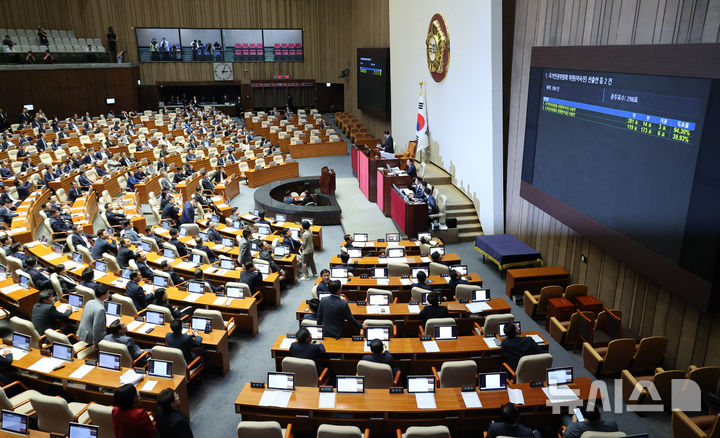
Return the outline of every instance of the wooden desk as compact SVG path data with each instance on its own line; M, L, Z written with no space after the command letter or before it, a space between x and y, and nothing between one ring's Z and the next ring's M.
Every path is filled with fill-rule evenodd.
M38 301L39 290L31 287L29 289L25 289L16 284L12 278L9 276L4 280L0 281L0 302L2 302L2 307L8 309L13 309L23 315L30 317L32 314L32 308ZM8 293L2 291L11 289L17 289Z
M569 320L571 316L575 311L575 305L568 299L561 297L559 298L553 298L548 300L545 328L548 332L550 329L550 323L551 317L555 317L560 322Z
M377 173L377 204L386 217L391 217L392 212L391 209L391 193L393 185L397 185L399 187L405 187L410 185L412 179L408 174L400 175L389 175L386 171L378 170Z
M375 256L384 255L387 248L392 247L403 248L406 255L420 255L420 242L417 240L403 240L399 242L374 241L364 242L353 242L352 247L361 249L363 257L368 256ZM444 246L443 242L438 238L432 238L431 242L438 246ZM345 242L342 242L341 246L346 247Z
M120 376L131 368L123 368L118 371L103 369L96 367L82 378L71 377L71 374L81 366L85 364L84 360L75 359L71 362L66 362L63 368L47 373L28 370L31 366L42 358L39 350L33 349L21 359L14 360L12 366L18 370L21 376L32 380L35 384L31 386L41 387L41 392L48 393L50 388L61 388L75 400L85 402L93 401L112 406L114 392L120 385ZM172 379L158 378L147 376L137 385L140 398L139 404L143 409L155 410L157 396L164 388L173 388L178 394L181 401L180 410L187 415L190 413L186 379L185 375L175 374ZM147 391L143 389L146 381L157 381L155 387L151 390Z
M579 311L589 311L594 312L597 316L603 309L603 302L599 300L593 296L580 296L575 299Z
M224 197L225 199L230 200L232 199L240 193L240 178L239 171L233 179L227 179L222 183L215 186L215 193ZM226 171L229 177L232 174ZM230 215L229 210L228 213L226 217Z
M396 258L390 258L384 257L382 258L369 256L356 259L350 259L350 263L356 270L361 269L371 269L375 267L385 267L390 263L402 263L407 264L412 267L417 267L428 266L432 259L427 256L408 256ZM460 264L461 260L457 254L453 253L448 253L441 257L440 263L450 266ZM343 264L339 256L333 256L330 261L330 267L339 264Z
M400 160L396 159L382 159L371 149L363 148L358 150L356 155L359 185L361 190L369 201L375 203L377 195L377 170L379 166L389 165L393 167L399 166Z
M156 196L160 194L161 188L159 181L162 175L158 173L145 182L141 183L135 185L135 191L138 197L139 205L147 204L149 199L149 193L153 192Z
M316 250L323 250L323 240L322 225L313 225L309 228L313 235L313 243ZM271 230L274 232L278 232L285 228L302 230L302 225L294 222L282 222L270 221L270 218L266 218L270 223ZM241 234L241 230L222 224L217 224L216 229L222 234L236 237ZM240 216L241 221L254 225L259 218L249 213ZM203 226L207 226L207 221L197 222ZM270 235L275 237L280 237L277 235Z
M489 391L479 391L479 398L482 404L482 408L466 408L459 388L437 388L435 395L437 409L418 409L414 394L388 394L388 389L366 389L365 394L336 394L335 407L331 409L318 409L319 389L310 387L297 387L291 396L287 408L265 407L258 405L265 389L253 388L246 382L235 402L235 411L245 420L270 420L280 422L283 427L292 422L294 432L304 436L315 434L318 426L322 424L334 424L351 425L371 429L371 436L394 436L396 428L403 430L410 426L448 425L452 437L478 437L479 431L487 429L491 420L497 420L500 407L508 402L507 390ZM509 387L522 389L525 403L522 407L524 424L550 434L556 434L561 422L561 415L552 415L551 407L546 405L547 398L541 387L532 387L528 384L508 384ZM590 399L591 379L581 376L569 387L579 390L579 398L586 400Z
M390 193L391 203L391 216L396 226L406 234L411 237L416 237L419 232L427 231L429 227L428 208L426 203L408 203L405 199L394 186Z
M309 143L297 144L290 144L289 147L290 156L295 159L302 158L324 156L347 155L347 145L345 141L339 141L337 142Z
M535 295L542 287L550 285L558 285L565 286L570 282L569 272L562 267L558 266L550 266L546 267L509 269L506 272L506 294L509 299L515 294L523 294L526 289Z
M279 165L271 166L261 169L251 169L245 172L248 182L248 187L253 188L261 186L279 180L297 177L299 176L299 169L297 161L286 163Z
M184 202L190 199L195 193L195 189L200 183L202 176L198 171L194 177L185 180L179 183L175 186L175 190L180 193Z

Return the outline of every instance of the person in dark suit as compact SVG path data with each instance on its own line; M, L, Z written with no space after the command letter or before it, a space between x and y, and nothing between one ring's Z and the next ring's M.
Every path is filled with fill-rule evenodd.
M289 349L289 353L291 357L313 360L316 364L319 375L322 371L323 367L317 363L317 360L325 356L325 349L324 345L315 343L312 339L309 330L302 326L296 333L296 342L292 343Z
M486 437L489 438L495 438L499 436L526 437L541 438L540 432L532 430L528 427L517 423L517 419L520 411L511 403L506 403L500 407L500 415L502 419L502 422L493 422L489 425Z
M572 418L568 416L563 416L563 422L567 427L564 433L565 438L580 438L584 433L589 431L598 432L615 432L619 430L616 422L613 418L603 419L600 407L596 403L591 411L585 407L580 407L586 421L578 421L574 414Z
M455 270L451 268L449 275L448 284L453 296L455 296L456 290L457 285L464 284L466 285L469 284L467 280L463 279L459 273Z
M120 209L116 207L111 208L110 204L106 202L105 207L106 210L105 215L110 226L122 226L127 219L126 214L122 213Z
M88 250L93 247L92 242L93 236L85 233L82 225L79 224L74 226L74 232L71 236L71 242L76 249L78 245L85 246Z
M295 199L291 196L291 192L290 191L286 191L283 199L283 203L288 204L296 204L296 203Z
M71 229L70 225L62 218L60 216L60 211L56 209L52 209L52 215L50 219L50 224L52 229L54 233L68 233Z
M390 134L389 130L385 130L383 134L384 138L382 145L383 150L387 153L395 154L394 153L394 141L391 135Z
M133 360L135 360L144 352L127 333L127 326L119 320L114 320L107 329L107 335L102 339L109 342L113 342L125 345ZM137 364L141 367L144 363L144 360Z
M338 280L332 280L328 285L331 295L321 300L318 310L317 324L324 326L324 335L338 339L342 337L345 320L347 320L353 325L358 328L365 328L366 326L357 321L352 314L349 308L345 298L340 296L341 284Z
M103 228L97 231L98 239L95 240L93 247L91 251L91 255L94 260L102 259L102 254L106 252L111 253L117 253L117 246L113 243L112 243L109 235L106 229Z
M198 203L197 199L193 199L185 202L183 206L182 213L180 219L181 224L189 224L194 223L195 208L197 207Z
M152 271L147 264L147 253L144 251L140 251L135 258L135 262L137 266L142 278L148 280L152 280L154 275Z
M179 284L185 281L181 276L174 271L170 265L167 260L163 260L159 265L160 270L167 273L171 278L175 285Z
M160 438L193 438L193 434L190 425L188 417L179 411L181 403L179 396L172 388L165 388L158 394L157 401L157 406L155 418Z
M433 291L427 296L428 305L423 308L419 315L419 317L424 324L428 319L437 318L444 318L449 317L449 313L447 307L439 305L440 299L439 294Z
M258 220L254 223L259 224L268 224L269 226L270 222L266 219L265 218L265 212L261 210L261 211L258 212Z
M375 340L371 340L370 345L371 354L366 354L362 356L361 360L390 365L392 366L393 357L388 351L384 349L384 345L382 341L378 339L373 339Z
M78 182L76 181L72 181L71 186L68 192L68 201L70 204L74 203L76 199L84 195L83 194L83 193L79 186Z
M149 303L151 303L154 297L154 293L150 292L147 292L138 284L142 279L139 271L132 271L130 275L130 280L126 286L126 296L132 299L137 311L139 311L146 308Z
M428 208L428 213L431 214L436 214L439 212L439 208L436 201L435 197L432 195L432 191L428 188L426 187L424 191L427 204Z
M14 242L10 247L10 251L6 255L14 257L21 261L23 267L26 267L26 263L27 257L24 251L25 249L22 243L18 242Z
M506 337L501 344L501 351L507 358L506 362L513 370L517 368L518 363L521 357L534 354L539 354L543 352L539 345L531 337L520 337L515 324L506 324L504 328L504 333Z
M133 261L136 257L134 253L130 248L132 244L129 238L123 238L120 242L120 246L116 257L118 264L119 268L127 268L129 265L129 260L133 259Z
M172 227L174 228L170 228L169 233L170 238L168 242L176 247L179 256L184 257L189 253L184 243L181 242L178 238L179 233L177 228Z
M68 309L61 314L54 305L55 298L53 290L47 289L41 291L38 296L39 302L34 305L32 311L32 323L38 333L42 336L48 328L52 330L58 328L58 321L67 321L69 317L72 313L72 309Z
M91 267L87 267L82 271L80 285L88 288L93 290L97 290L99 284L94 281L94 272Z
M85 171L81 171L78 177L78 182L81 187L82 188L88 190L92 187L92 181L85 175Z
M243 266L244 269L241 273L240 282L248 285L252 294L258 291L262 288L262 275L258 269L251 260Z
M50 281L48 276L44 274L37 269L37 258L34 256L28 256L26 259L26 272L29 274L36 289L42 290L47 289L52 289L52 285Z
M197 330L193 330L191 336L182 332L182 321L179 319L175 319L170 323L171 333L166 334L166 342L168 347L175 348L181 350L187 364L190 363L198 356L190 350L193 348L198 348L202 346L202 339Z
M325 269L321 270L320 275L321 281L317 284L316 289L317 292L324 292L329 293L330 291L329 287L330 277L330 272L328 269Z
M19 115L18 120L19 123L23 125L28 125L31 123L32 119L27 109L23 107L23 109Z
M417 281L415 283L411 284L411 288L416 287L428 290L432 290L432 289L426 282L427 277L424 271L419 271L416 277Z
M209 221L207 230L208 240L213 242L216 243L221 243L222 241L222 237L218 231L216 229L215 223Z
M174 222L176 226L180 226L179 212L173 201L169 201L164 207L162 211L162 219L170 219Z
M203 190L207 190L214 191L215 187L211 180L207 177L207 172L203 169L201 173L202 174L201 185L203 189Z
M66 268L63 264L59 264L54 266L53 270L56 275L62 291L63 296L64 295L74 290L77 286L76 282L72 279L68 277Z
M202 239L198 235L195 239L195 249L202 251L206 253L211 264L218 260L218 258L214 251L207 246L205 244Z
M52 171L52 167L48 165L45 168L46 172L43 178L46 185L49 185L49 181L50 182L54 181L57 177L57 175Z
M289 228L284 228L282 231L283 239L282 244L290 248L291 253L297 253L300 248L300 242L292 238L291 232Z
M11 226L12 220L15 217L19 214L13 211L12 212L13 201L6 197L3 204L0 208L0 220L5 223L9 227Z
M23 183L20 180L16 179L13 182L13 183L17 191L17 196L20 201L24 201L30 195L30 191L32 187L33 183L30 179Z
M280 269L273 257L273 252L271 246L271 244L267 241L264 240L260 242L260 251L258 255L259 259L267 261L270 267L271 272L280 272L281 280L285 278L285 270Z
M406 173L412 178L416 178L417 176L417 170L413 160L409 157L406 162L407 166L407 168Z

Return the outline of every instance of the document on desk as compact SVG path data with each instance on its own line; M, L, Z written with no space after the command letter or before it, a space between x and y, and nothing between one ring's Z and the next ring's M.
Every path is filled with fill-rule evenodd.
M420 409L437 409L434 393L415 393L417 408Z
M11 353L12 351L13 361L22 359L26 355L28 354L28 351L13 347L10 347Z
M485 311L491 310L491 306L489 305L485 302L474 302L472 303L467 303L466 306L468 310L472 313L479 313Z
M408 261L407 257L393 257L388 259L388 262L399 263L408 263Z
M126 372L120 376L120 384L130 384L135 385L144 379L144 375L136 373L133 369L130 369Z
M13 284L8 286L7 286L0 289L0 293L1 292L6 295L14 292L19 290L23 290L24 288L17 284Z
M55 369L58 366L65 362L60 359L53 358L47 357L43 357L36 362L28 368L28 370L38 372L45 373L49 373Z
M136 332L141 333L145 333L146 331L154 329L156 326L157 325L146 323L145 323L137 329Z
M352 247L361 248L365 247L365 242L352 242Z
M213 305L220 306L224 306L226 303L226 297L221 297L223 296L219 297L218 297L214 300Z
M335 392L319 392L318 407L320 409L335 409L336 394Z
M292 394L292 392L286 391L269 390L265 390L259 402L259 406L270 406L277 407L286 408L288 404Z
M569 386L565 385L555 386L543 387L542 389L548 399L552 403L565 403L579 399L577 395Z
M389 279L385 278L386 279L378 279L376 280L376 284L379 286L388 286L389 284Z
M483 338L487 346L492 349L500 347L498 346L500 345L496 342L499 341L495 338L493 337L485 337Z
M95 368L94 366L88 365L81 365L81 366L72 373L71 373L69 377L72 378L77 379L81 379L87 375L91 370Z
M144 391L149 392L153 390L156 385L157 385L158 381L154 380L147 380L143 386L140 390L140 391Z
M188 293L188 294L184 299L183 301L190 302L194 302L204 294L192 293Z
M439 347L436 341L424 341L422 342L424 349L425 347L425 351L429 353L438 352L440 351Z
M41 256L42 259L46 261L51 261L56 259L62 256L62 254L53 252L54 253L51 253Z
M399 242L387 242L387 247L398 247L400 246Z
M70 305L66 303L61 303L63 304L60 304L56 307L57 311L61 313L65 313L68 309L71 309Z
M127 329L132 332L136 331L135 330L143 325L143 321L140 321L134 320L127 325Z
M411 314L419 314L421 310L419 305L415 304L408 304L408 312Z
M83 264L78 263L74 261L65 261L67 262L63 262L64 267L69 271L72 271L76 269L81 267L85 267L85 265Z
M217 269L212 273L215 275L222 276L226 275L229 271L230 270L224 269Z
M180 262L175 265L175 268L179 269L188 270L193 270L197 267L194 263L183 261L184 262Z
M410 279L402 278L401 277L400 281L403 286L408 286L412 284L412 281Z
M293 342L295 342L295 339L291 338L284 338L281 343L279 347L279 349L285 350L289 350L289 349Z
M364 247L373 247L375 246L375 242L369 241L367 243L366 241Z
M108 327L115 321L120 319L120 317L119 316L111 315L107 315L106 313L106 326Z
M93 276L94 280L98 280L99 279L106 276L107 274L106 272L102 272L97 270L93 270Z
M514 404L520 404L524 405L524 396L522 390L522 389L507 388L508 396L510 402Z
M462 391L461 394L467 409L468 408L479 408L483 406L476 391Z
M375 305L369 305L367 306L366 307L366 312L368 315L375 314L389 314L390 310L389 306Z
M536 343L541 344L545 344L545 342L543 338L539 335L535 334L531 334L531 335L526 336L532 338Z
M238 229L230 226L225 226L222 230L233 233L238 231Z
M146 293L154 293L154 292L156 289L156 287L151 284L144 284L143 283L142 288Z
M432 261L430 257L420 257L421 261L424 263L430 263Z

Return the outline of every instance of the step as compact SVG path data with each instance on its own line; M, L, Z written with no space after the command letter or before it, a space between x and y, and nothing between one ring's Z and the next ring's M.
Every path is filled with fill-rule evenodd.
M458 217L453 215L448 217L455 217L457 220L458 225L463 224L476 224L479 226L478 220L477 216L462 216Z
M458 235L458 241L463 242L474 242L477 235L482 235L482 233L474 232L459 232Z
M474 208L468 208L465 206L457 206L447 205L446 210L448 214L452 213L452 215L457 217L466 216L477 216L477 213Z

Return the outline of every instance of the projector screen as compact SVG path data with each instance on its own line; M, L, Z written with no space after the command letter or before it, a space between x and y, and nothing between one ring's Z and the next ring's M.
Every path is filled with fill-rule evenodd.
M358 66L357 77L358 108L374 116L385 120L389 120L390 110L390 74L389 69L390 65L389 54L389 49L365 48L357 48L357 62Z
M530 67L527 114L520 195L643 272L665 287L684 294L688 288L702 290L707 299L716 280L720 255L720 216L717 205L720 198L720 187L717 176L720 163L717 142L720 132L716 122L720 100L720 81L709 77L685 77L659 74L652 68L645 74L624 72L622 63L608 57L606 67L589 70L542 66Z

